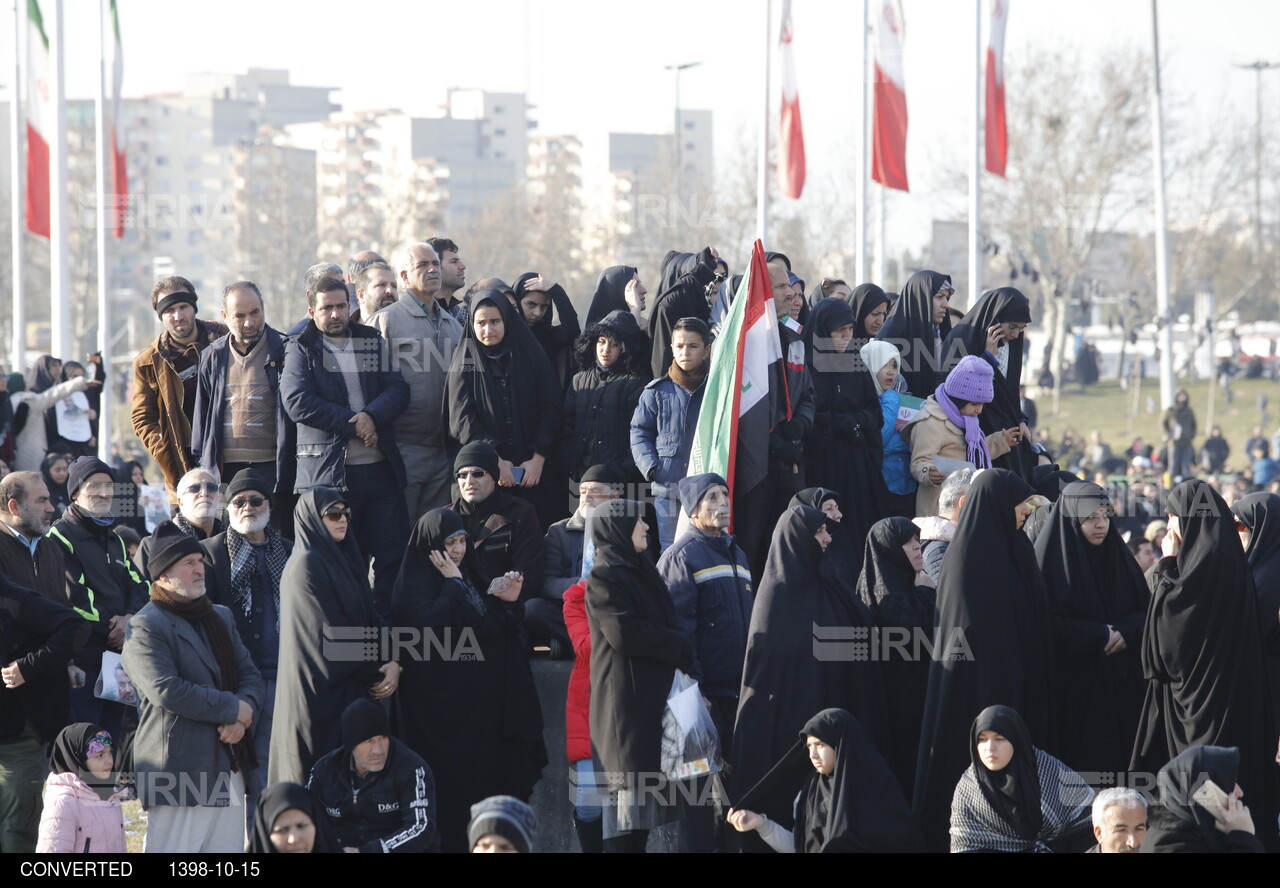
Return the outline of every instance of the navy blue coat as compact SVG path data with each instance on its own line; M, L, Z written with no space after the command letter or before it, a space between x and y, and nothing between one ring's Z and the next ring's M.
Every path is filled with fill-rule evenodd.
M343 490L347 488L345 466L347 440L356 436L356 424L349 422L357 413L348 406L347 386L324 349L320 332L313 321L299 337L288 341L281 392L288 417L297 424L297 475L294 492L301 492L316 486L325 486ZM399 483L406 484L405 467L396 445L392 424L408 405L409 387L399 372L391 369L385 341L375 328L352 324L348 332L355 342L360 382L365 401L364 411L374 420L378 436L378 446L385 455Z
M220 475L223 467L222 444L226 396L226 379L230 345L230 333L217 339L202 352L198 371L196 402L192 430L192 451L198 465L203 468L217 470ZM268 350L266 368L267 381L277 399L276 422L276 484L273 493L292 491L296 466L294 425L289 419L280 396L280 382L285 359L287 338L267 325L264 330Z

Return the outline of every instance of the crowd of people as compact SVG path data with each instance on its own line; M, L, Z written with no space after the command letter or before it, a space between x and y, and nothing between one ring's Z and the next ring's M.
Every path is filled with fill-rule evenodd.
M1276 851L1280 793L1280 468L1258 428L1239 474L1218 428L1195 451L1196 422L1184 391L1163 419L1163 447L1050 440L1021 381L1031 303L1014 287L978 294L959 312L949 275L920 270L894 292L826 277L810 288L781 252L764 256L780 354L765 397L768 465L750 489L689 467L716 337L743 280L715 250L666 254L652 300L635 267L605 268L581 323L570 295L543 271L471 283L458 243L442 236L407 245L390 261L370 250L307 270L304 316L287 330L269 325L260 289L247 279L227 284L209 321L189 279L164 277L150 295L163 332L133 360L132 427L147 456L109 464L95 455L102 368L44 356L0 391L0 852L124 852L123 802L136 797L145 809L148 853L538 851L538 820L529 804L539 780L564 781L570 800L539 816L572 822L583 852L644 852L656 827L675 822L679 851ZM565 699L548 700L532 665L539 659L574 660ZM696 767L679 756L692 717L716 740ZM565 750L546 748L543 713L564 708ZM169 508L145 510L146 462ZM699 702L691 714L679 690L693 681Z

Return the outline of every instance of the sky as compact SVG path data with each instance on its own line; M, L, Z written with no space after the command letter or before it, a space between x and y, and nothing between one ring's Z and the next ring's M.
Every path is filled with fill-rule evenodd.
M626 4L581 0L472 0L466 3L313 0L306 5L275 0L221 0L216 4L154 0L119 0L127 97L180 90L185 72L242 71L250 67L286 68L295 84L336 86L334 97L347 110L394 107L411 114L434 114L450 86L528 93L540 134L599 131L670 131L675 83L665 64L702 62L680 78L682 107L715 109L717 167L737 162L743 148L754 145L760 118L766 0L658 0ZM975 0L903 0L906 34L904 57L909 112L908 165L914 192L891 198L891 245L914 248L924 241L937 199L938 167L949 149L964 158L973 102ZM1206 119L1221 107L1238 109L1242 121L1252 124L1255 74L1234 69L1232 64L1266 58L1280 63L1280 3L1257 0L1159 0L1160 33L1168 111L1172 103ZM831 0L793 0L796 67L812 187L836 187L852 196L855 171L853 145L859 83L861 3ZM1112 45L1150 50L1152 4L1143 0L1005 0L1011 5L1006 41L1008 58L1041 46L1067 46L1087 55ZM88 97L97 86L97 0L65 0L68 96ZM13 24L7 3L0 40L6 62L0 80L8 94ZM1280 70L1263 76L1263 107L1280 110Z

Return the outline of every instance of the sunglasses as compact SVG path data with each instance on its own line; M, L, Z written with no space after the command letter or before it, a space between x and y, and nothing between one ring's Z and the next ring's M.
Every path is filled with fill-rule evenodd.
M479 479L484 477L488 474L485 470L475 469L476 470L458 472L455 477L459 481L470 479Z
M350 520L352 516L352 511L349 507L340 509L331 509L323 514L324 518L335 523L342 520Z
M198 494L202 492L213 493L217 493L219 489L219 484L212 482L205 482L201 483L193 484L184 489L184 493L194 494Z
M231 507L238 509L243 509L247 507L258 508L262 506L266 501L265 497L257 496L249 496L251 497L237 498L230 503Z

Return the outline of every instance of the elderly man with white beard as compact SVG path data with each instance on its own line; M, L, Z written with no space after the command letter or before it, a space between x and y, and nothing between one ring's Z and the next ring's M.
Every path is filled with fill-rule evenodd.
M178 483L179 510L169 521L161 522L151 536L143 539L134 555L133 559L140 572L152 580L156 578L150 574L148 565L155 535L163 526L172 524L178 529L198 542L222 532L223 526L218 517L221 506L219 492L220 480L216 471L204 468L195 468L184 474Z
M264 782L249 789L254 795L265 786L274 708L279 650L280 580L293 546L292 542L284 539L269 525L272 505L269 483L251 469L245 469L236 474L227 489L228 530L205 540L200 544L209 567L206 576L207 594L213 603L225 606L232 612L240 638L261 673L265 689L262 706L253 729L253 738L259 766L257 772Z

